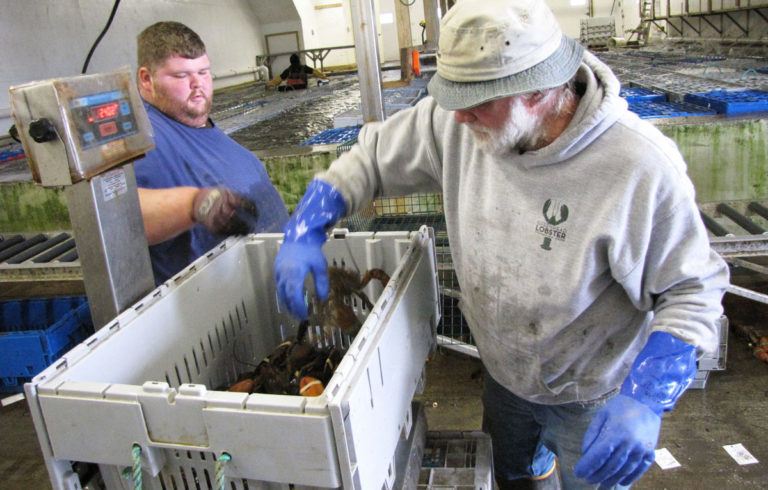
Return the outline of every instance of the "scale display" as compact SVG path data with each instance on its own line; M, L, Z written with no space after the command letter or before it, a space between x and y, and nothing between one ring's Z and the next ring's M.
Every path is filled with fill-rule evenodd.
M34 180L46 187L68 186L140 157L153 148L152 129L134 80L135 76L129 66L125 66L109 73L87 74L26 83L9 89L12 112Z
M127 91L114 90L106 92L81 96L70 100L70 111L76 126L82 148L86 149L117 139L137 133L137 126L135 118Z

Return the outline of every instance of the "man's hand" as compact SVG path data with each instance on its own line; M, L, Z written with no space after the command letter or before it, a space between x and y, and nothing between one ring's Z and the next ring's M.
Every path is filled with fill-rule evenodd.
M251 232L251 226L239 215L240 211L247 213L254 219L259 215L255 204L250 200L224 187L202 188L195 195L192 205L192 217L194 221L202 225L213 234L222 235L243 235Z
M655 450L660 431L661 417L648 406L628 396L619 394L610 400L603 409L598 412L587 430L582 443L583 456L574 468L574 474L592 484L598 483L609 488L618 483L622 485L630 485L646 472L655 459Z

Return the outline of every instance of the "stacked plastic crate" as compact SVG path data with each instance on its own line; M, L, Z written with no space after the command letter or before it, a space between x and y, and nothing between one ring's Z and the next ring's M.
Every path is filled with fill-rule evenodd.
M590 49L598 49L607 48L611 39L615 36L615 19L612 17L602 17L600 18L585 18L580 20L580 42Z
M23 384L57 360L70 349L93 333L93 326L87 301L84 297L69 297L0 301L0 392L18 392L22 390Z
M631 111L646 119L703 116L720 114L729 115L768 111L768 73L759 66L755 68L755 59L730 59L719 57L694 57L655 52L631 52L626 54L608 53L600 56L612 68L622 81L622 97L626 97ZM665 97L646 97L646 93ZM638 97L636 91L646 91Z
M686 94L685 101L699 106L706 107L720 114L741 114L753 112L763 112L768 111L768 92L757 90L731 91L725 91L721 90L702 93Z

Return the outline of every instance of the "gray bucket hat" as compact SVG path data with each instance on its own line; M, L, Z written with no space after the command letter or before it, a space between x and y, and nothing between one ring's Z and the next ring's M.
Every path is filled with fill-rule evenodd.
M584 49L582 45L563 34L552 12L542 0L459 0L442 19L437 57L437 72L428 83L428 91L444 109L455 110L470 108L494 99L559 86L572 78L580 66Z

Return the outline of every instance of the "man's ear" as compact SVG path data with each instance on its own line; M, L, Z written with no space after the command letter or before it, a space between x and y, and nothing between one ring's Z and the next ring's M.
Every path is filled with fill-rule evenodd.
M138 87L142 95L149 95L153 93L152 78L152 74L148 67L140 67L138 70L137 79Z

